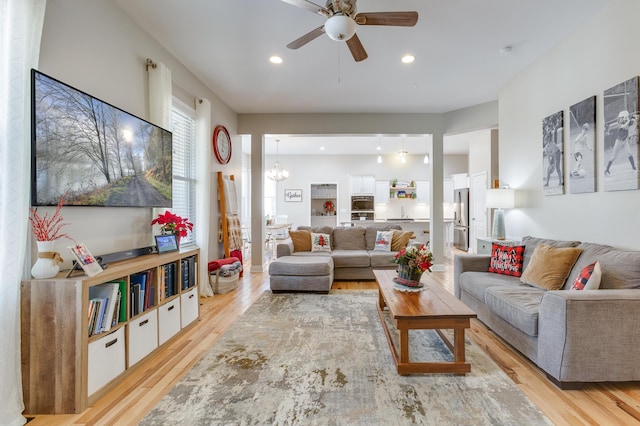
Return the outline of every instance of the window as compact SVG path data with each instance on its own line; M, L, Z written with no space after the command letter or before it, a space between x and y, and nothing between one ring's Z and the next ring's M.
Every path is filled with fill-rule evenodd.
M195 123L195 110L183 103L174 99L172 113L173 153L173 205L172 212L182 217L187 217L191 223L195 223L196 217L196 206L195 202L196 196ZM186 238L181 239L180 244L195 244L195 235L190 231Z

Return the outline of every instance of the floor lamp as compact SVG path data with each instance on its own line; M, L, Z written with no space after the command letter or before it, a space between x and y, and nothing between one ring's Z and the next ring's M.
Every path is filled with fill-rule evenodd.
M492 239L497 240L506 240L506 235L504 217L504 208L513 208L515 205L515 190L505 187L504 188L488 189L486 196L486 206L489 208L497 208L494 213L492 235Z

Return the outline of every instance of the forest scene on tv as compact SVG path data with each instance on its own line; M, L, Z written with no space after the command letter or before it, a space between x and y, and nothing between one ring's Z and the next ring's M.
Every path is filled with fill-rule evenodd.
M123 111L34 70L32 85L32 177L33 194L32 205L37 206L55 206L64 194L64 205L126 207L172 207L172 136L170 132Z

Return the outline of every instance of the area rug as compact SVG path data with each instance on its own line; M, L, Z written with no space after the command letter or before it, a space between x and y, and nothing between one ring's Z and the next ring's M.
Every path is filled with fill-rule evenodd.
M401 376L397 374L376 308L378 292L337 290L326 295L310 294L263 294L245 314L241 316L192 369L158 404L142 421L142 425L495 425L552 425L544 415L479 347L467 338L466 355L473 369L465 376L445 374ZM434 331L411 331L410 359L415 360L452 360L452 355Z

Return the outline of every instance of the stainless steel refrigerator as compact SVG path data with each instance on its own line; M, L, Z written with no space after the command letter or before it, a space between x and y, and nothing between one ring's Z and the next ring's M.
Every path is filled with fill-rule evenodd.
M454 190L454 199L455 205L453 231L454 232L453 243L454 247L461 250L468 251L469 247L469 189L465 188L463 189L458 189Z

